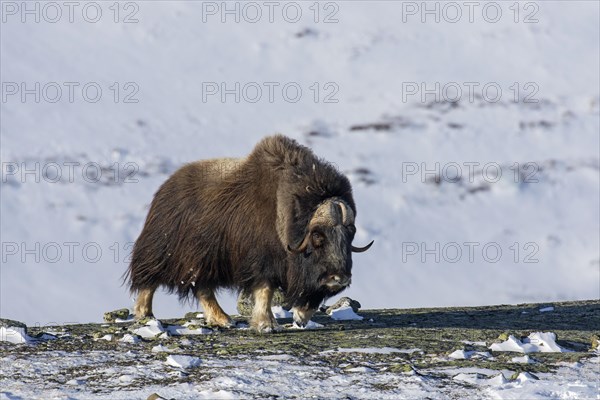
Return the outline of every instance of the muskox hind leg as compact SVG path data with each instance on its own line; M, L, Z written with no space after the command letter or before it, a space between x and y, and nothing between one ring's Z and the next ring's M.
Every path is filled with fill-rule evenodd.
M139 290L134 309L135 318L139 320L148 317L153 317L152 306L153 296L156 288L147 288Z
M211 289L201 289L196 292L196 296L200 302L204 310L204 314L206 321L209 325L213 325L225 328L230 328L235 326L235 324L232 320L223 310L218 303L213 290Z
M254 306L252 314L251 325L258 333L268 333L280 330L281 329L274 317L271 308L271 303L274 291L272 287L266 283L257 287L253 290Z

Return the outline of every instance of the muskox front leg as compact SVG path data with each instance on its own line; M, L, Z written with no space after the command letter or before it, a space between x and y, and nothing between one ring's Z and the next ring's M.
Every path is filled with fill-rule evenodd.
M153 296L156 288L147 288L139 290L134 309L135 318L139 320L148 317L153 317L152 306Z
M268 333L280 330L281 329L274 317L271 308L271 303L274 291L270 285L266 284L262 284L253 290L254 304L251 321L251 325L258 333Z
M317 309L309 308L307 304L306 306L296 307L292 308L293 315L293 319L296 324L297 325L302 328L306 326Z
M209 325L213 325L225 328L230 328L235 326L235 324L232 320L223 310L218 303L213 290L211 289L201 289L196 292L196 296L200 302L203 308L206 321Z

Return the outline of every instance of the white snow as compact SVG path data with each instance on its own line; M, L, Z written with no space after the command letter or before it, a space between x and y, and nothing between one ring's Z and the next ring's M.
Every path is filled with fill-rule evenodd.
M135 376L127 374L126 375L122 375L118 377L119 382L123 384L127 384L132 382L135 380Z
M486 377L482 377L478 374L469 374L461 373L452 378L455 380L464 382L476 385L501 386L507 383L507 379L501 373L494 376L490 378Z
M161 352L170 352L174 351L165 346L161 344L159 344L157 345L152 347L151 351L156 353Z
M276 361L287 361L295 358L294 357L294 356L287 354L273 354L275 355L271 355L259 356L258 358L263 360Z
M530 364L535 362L527 355L524 356L520 357L513 357L511 360L511 362L515 363L519 363Z
M598 392L597 372L600 358L596 356L578 363L569 363L559 367L556 373L536 373L538 380L526 373L521 373L514 381L509 379L515 372L475 368L420 370L418 374L405 374L391 373L368 363L346 366L340 374L339 368L296 358L287 354L251 355L239 358L208 357L201 360L193 356L170 355L167 362L159 358L140 357L140 352L126 351L59 352L53 351L32 354L26 358L16 357L8 353L0 357L4 378L0 393L8 390L12 398L73 398L100 399L108 397L117 400L136 398L147 398L149 394L155 392L166 398L188 399L217 398L221 396L239 398L293 397L301 393L303 398L353 398L378 399L418 398L547 399L594 399ZM73 378L81 383L75 386L65 385L46 378L67 369L85 368L86 375ZM202 373L208 377L200 381L190 381L185 370L202 365ZM150 382L161 379L169 379L174 382L168 385L154 384ZM131 384L137 381L145 382L140 388ZM374 387L385 386L391 388L385 392ZM475 386L465 387L465 381Z
M293 322L292 327L294 329L306 330L322 328L324 325L315 322L311 320L309 320L303 327L299 326L295 321Z
M138 335L144 338L152 339L165 332L165 330L162 325L160 321L155 319L151 319L142 327L133 330L133 333Z
M99 2L105 17L98 23L68 19L68 8L59 23L21 21L21 15L1 14L2 81L32 85L59 82L64 95L56 104L20 93L3 100L0 126L2 274L0 282L0 315L37 325L100 321L104 311L128 306L132 300L121 280L132 245L142 228L153 193L176 168L195 159L245 156L262 136L280 131L308 145L350 177L358 210L356 245L376 239L370 251L354 255L353 284L343 295L358 299L365 308L421 307L543 302L597 298L600 275L599 229L600 65L598 54L600 31L599 2L529 2L536 10L537 23L521 23L528 10L522 8L516 24L510 2L499 2L504 18L498 23L487 23L478 12L471 23L465 8L460 23L423 21L418 13L403 22L405 2L335 2L337 23L321 23L329 10L321 8L320 22L314 23L312 2L302 3L303 20L293 24L279 18L253 23L221 22L219 13L203 21L202 7L209 2L136 2L138 23L114 23L111 2ZM113 399L145 398L154 391L176 399L266 397L383 398L374 385L392 386L388 398L440 398L585 399L598 397L598 358L560 368L556 374L540 374L538 381L523 373L513 382L495 372L482 376L480 372L455 371L445 386L426 377L364 370L346 374L326 365L301 365L293 358L277 364L256 358L202 360L210 379L153 386L154 379L181 376L156 359L138 368L138 346L126 346L133 352L96 352L87 355L52 352L21 358L0 354L3 377L0 398L106 398L108 394L90 391L94 378L73 386L47 379L65 368L82 368L115 380L105 388ZM272 82L296 82L304 92L299 103L284 102L278 89L275 101L234 102L232 95L203 98L202 83L215 82L227 85ZM488 347L493 351L563 351L549 332L521 340L514 338ZM422 93L406 98L405 84L444 85L456 82L464 91L457 108ZM182 306L175 296L156 293L153 310L159 318L180 315L196 306ZM17 328L0 328L0 340L26 344L31 338ZM96 104L82 99L81 89L87 82L102 86L103 97ZM502 97L497 103L483 100L481 88L488 83L502 87ZM433 175L447 171L459 165L462 180L435 184ZM84 179L84 165L104 171L99 183ZM170 327L159 335L211 333L182 327ZM235 313L235 297L224 292L219 297L225 311ZM498 182L490 182L483 168L487 165L503 173ZM355 129L368 123L390 123L389 130ZM470 101L463 82L477 82L476 98ZM64 82L76 82L75 100L70 102ZM123 103L132 82L138 103ZM325 84L337 86L333 104L322 101L331 91ZM145 389L119 390L142 378ZM57 183L49 181L55 164L63 174ZM126 334L122 342L139 343L139 336ZM535 103L524 103L533 86ZM25 375L37 384L22 383ZM16 174L5 167L17 164ZM115 103L113 86L120 89ZM520 92L513 100L515 82ZM133 181L123 180L133 170Z
M450 358L455 359L468 359L470 355L471 354L468 354L473 352L468 352L468 353L464 350L457 350L447 356Z
M505 341L501 343L493 343L489 348L493 351L520 352L522 353L545 352L569 352L570 350L560 347L556 342L556 335L552 332L536 332L531 334L522 340L517 339L512 335Z
M192 329L188 328L189 324L187 323L182 326L178 325L171 325L167 326L166 331L170 334L175 336L186 335L197 335L212 334L213 330L208 328L200 327Z
M556 373L536 373L535 376L527 372L520 372L515 380L508 379L513 375L513 371L505 370L500 372L481 368L442 369L439 372L452 376L454 380L469 383L481 389L481 397L495 399L512 399L516 400L525 399L588 399L597 398L598 392L598 365L600 361L600 357L593 357L581 363L570 363L560 367Z
M69 385L74 386L84 385L85 384L85 380L83 379L74 379L67 381L65 384Z
M141 341L140 337L136 335L126 334L118 341L125 343L137 344L138 343Z
M519 303L597 298L599 277L599 110L598 2L537 2L537 24L513 23L513 11L503 2L503 19L495 25L479 18L451 23L422 22L419 13L402 22L402 2L340 2L337 24L314 23L306 2L302 21L294 24L278 18L272 23L220 22L219 15L202 24L202 2L139 2L138 24L114 24L106 2L102 21L94 25L79 18L69 23L66 8L60 22L22 23L18 13L2 24L2 82L24 82L29 90L36 83L58 82L64 96L55 103L11 94L2 104L0 158L5 163L16 163L19 171L2 170L1 232L3 247L1 294L2 315L34 324L100 321L104 311L131 305L128 289L120 284L131 247L142 227L153 194L170 173L186 162L205 158L246 155L261 137L278 131L300 140L350 176L358 210L356 244L376 243L367 253L354 255L353 285L342 294L361 301L364 308L420 307ZM228 88L254 81L264 88L261 102L236 101L230 94L223 103L218 94L203 101L202 82L223 82ZM430 94L422 102L421 93L405 97L407 82L432 88L455 82L463 91L458 107L452 108ZM193 306L182 306L175 296L156 293L154 314L161 319L194 310ZM304 92L297 104L282 100L281 89L286 82L296 82ZM462 182L427 183L436 170L453 177L455 164L461 167ZM502 87L502 97L496 104L481 99L482 89L488 82ZM94 104L82 98L81 87L95 81L104 93ZM137 103L123 103L127 81L138 85ZM500 181L488 183L482 171L487 164L492 175L496 164L503 168ZM390 130L351 130L359 124L391 122ZM226 312L235 313L235 297L225 292L219 298ZM85 181L83 168L90 162L89 176L100 166L103 172L100 182ZM264 82L279 82L273 102L268 101ZM337 84L336 103L322 102L333 90L324 86L328 81ZM537 103L514 102L515 82L519 88L518 100L533 93ZM61 180L52 184L52 163L60 166ZM475 99L470 100L465 82L476 82ZM72 103L65 82L78 82ZM503 253L497 262L486 261L495 256L496 243ZM118 103L114 102L114 82L120 87ZM9 301L27 293L27 301ZM312 34L297 37L306 27ZM480 163L469 173L468 163ZM468 243L474 242L471 261ZM320 89L315 103L315 81Z
M361 367L357 367L349 368L345 370L346 372L361 373L373 373L377 371L369 367L363 366L359 366Z
M130 315L127 319L116 318L115 321L115 323L122 323L135 321L135 317L134 315Z
M554 307L553 306L549 306L549 307L540 308L539 311L539 312L543 313L544 312L549 312L554 311Z
M460 342L468 345L477 346L486 347L487 345L485 341L474 341L464 340Z
M345 306L332 310L330 314L330 317L335 320L361 320L364 318L353 311L352 307L348 306Z
M201 322L197 320L189 321L181 325L167 325L166 329L159 320L152 319L143 326L135 329L132 332L142 337L151 339L156 338L166 338L170 335L200 335L213 333L213 330L203 327L196 327L188 328L192 325L196 325Z
M183 369L191 368L199 366L201 362L200 358L186 355L169 355L166 360L166 364L172 366L179 368L185 368Z
M491 354L487 352L471 351L467 351L463 349L460 349L455 351L447 356L451 359L460 359L483 358L491 358Z
M32 342L34 339L27 335L25 328L17 327L0 327L0 341L4 341L15 344L26 344Z
M273 316L277 319L284 318L292 318L294 314L290 311L286 310L281 306L274 306L270 308L272 309Z
M533 381L538 380L540 379L528 372L522 372L517 376L516 381L521 384L522 384L528 381Z

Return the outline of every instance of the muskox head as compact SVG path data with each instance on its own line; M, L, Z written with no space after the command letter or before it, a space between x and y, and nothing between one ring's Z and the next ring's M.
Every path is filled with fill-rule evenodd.
M288 250L294 257L294 264L289 272L292 279L291 285L288 289L295 305L303 306L307 305L313 309L325 298L335 295L350 285L352 274L352 252L364 252L371 247L373 241L364 247L356 247L352 245L356 229L354 225L354 212L345 201L337 198L331 198L321 203L311 217L305 230L305 236L299 245L293 247L288 244Z

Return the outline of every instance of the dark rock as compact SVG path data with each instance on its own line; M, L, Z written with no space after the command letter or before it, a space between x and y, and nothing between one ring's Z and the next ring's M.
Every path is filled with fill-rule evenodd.
M325 309L325 312L330 315L333 310L348 306L352 308L355 313L361 308L361 304L359 302L348 297L341 297L337 302Z

